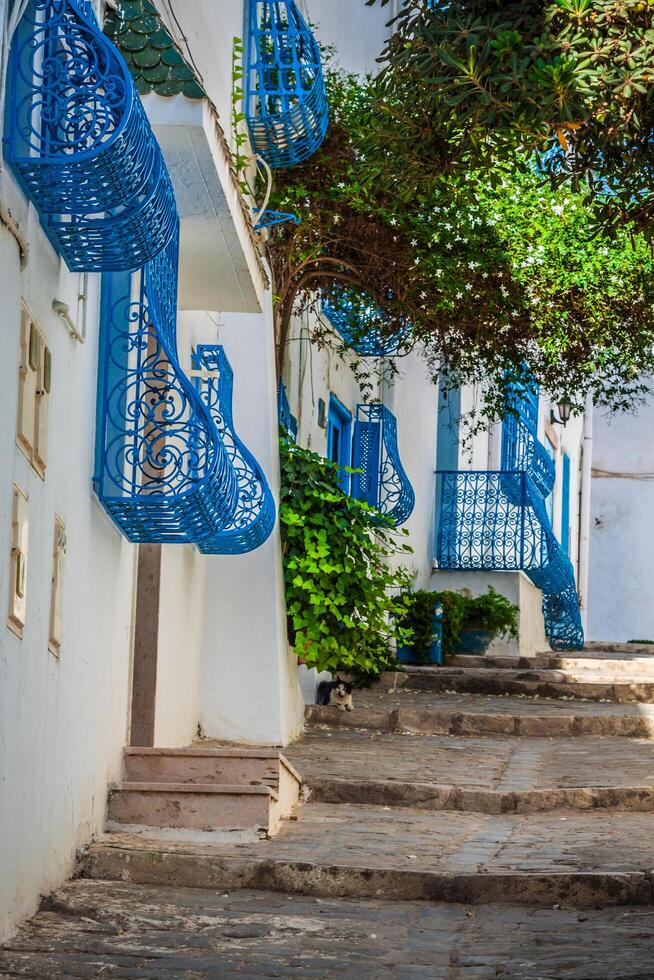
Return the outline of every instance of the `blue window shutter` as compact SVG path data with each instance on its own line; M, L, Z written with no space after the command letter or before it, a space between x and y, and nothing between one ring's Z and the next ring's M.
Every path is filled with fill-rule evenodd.
M381 421L366 421L356 420L354 429L352 467L363 472L353 474L352 483L352 495L358 499L364 501L373 507L379 507L380 486L379 482L381 443Z

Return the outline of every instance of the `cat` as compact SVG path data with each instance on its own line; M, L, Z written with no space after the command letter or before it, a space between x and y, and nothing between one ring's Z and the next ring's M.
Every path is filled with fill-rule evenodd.
M353 701L352 697L353 683L342 680L338 675L331 682L323 681L318 685L317 696L317 704L337 707L342 711L353 711Z

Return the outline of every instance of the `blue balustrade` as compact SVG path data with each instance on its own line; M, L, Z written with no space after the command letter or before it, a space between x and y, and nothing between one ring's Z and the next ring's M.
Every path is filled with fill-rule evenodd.
M133 270L145 266L167 246L176 230L177 216L174 193L165 163L123 58L99 28L89 0L31 0L12 40L8 71L7 116L5 123L5 156L21 187L37 208L46 233L71 270L90 272Z
M285 386L283 380L280 380L278 387L278 421L286 436L289 440L295 442L297 438L298 428L298 423L296 418L292 415Z
M348 287L332 289L329 296L323 299L322 312L339 334L345 343L362 357L391 356L397 354L410 335L411 329L410 324L395 325L390 316L379 309L369 295Z
M238 487L236 508L228 524L213 535L200 541L197 546L205 554L237 555L253 551L265 542L274 528L276 513L275 503L265 476L257 460L235 433L232 411L233 389L233 372L222 345L198 345L194 355L194 376L198 390L211 415L236 475Z
M104 276L98 386L95 490L105 510L131 541L165 543L185 542L197 543L230 525L238 506L239 484L233 462L205 402L179 364L176 341L178 230L165 250L143 269L133 273L111 273Z
M356 471L352 476L352 496L364 501L381 512L394 527L404 523L412 513L415 503L415 494L400 460L397 439L397 424L395 416L382 403L359 404L354 425L352 453L352 466Z
M301 163L313 155L323 142L328 128L329 114L319 46L310 29L298 10L295 0L249 0L248 35L246 49L246 101L245 110L253 151L264 159L271 168L278 169Z
M554 485L554 464L537 438L538 395L515 389L503 426L502 453L502 469L497 471L442 471L438 473L439 515L436 548L438 564L441 569L524 571L543 593L543 612L547 637L553 649L581 649L584 641L573 566L557 540L547 511L546 500Z

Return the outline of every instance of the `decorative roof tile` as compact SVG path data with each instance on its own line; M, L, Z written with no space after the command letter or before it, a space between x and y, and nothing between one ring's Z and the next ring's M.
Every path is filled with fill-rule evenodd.
M120 51L128 66L139 94L143 95L154 92L161 96L170 97L181 93L191 99L203 99L205 94L195 74L177 48L173 39L163 24L154 4L149 0L118 0L117 9L108 8L103 30Z

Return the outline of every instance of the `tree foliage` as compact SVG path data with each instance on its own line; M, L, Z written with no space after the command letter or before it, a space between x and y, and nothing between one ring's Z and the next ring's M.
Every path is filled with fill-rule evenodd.
M654 6L651 0L536 0L504 3L497 0L452 0L429 5L423 0L405 0L385 56L384 86L395 99L399 88L403 102L415 101L431 119L438 135L431 148L435 159L441 161L444 141L450 147L447 166L462 165L495 169L498 159L514 163L536 155L557 183L570 179L575 187L586 186L595 202L596 217L604 228L632 222L650 236L654 211ZM387 4L390 0L367 0L368 4Z
M330 72L329 85L332 124L325 144L305 165L283 172L271 206L299 213L302 223L277 227L268 244L278 298L278 334L281 351L291 311L325 293L336 301L344 286L370 294L381 314L373 326L383 334L411 324L413 343L419 342L434 376L446 362L448 383L484 382L483 419L503 412L507 380L515 380L528 362L534 376L553 396L567 395L579 408L590 391L598 403L625 409L644 391L640 376L654 367L651 326L654 309L654 262L645 238L629 225L611 235L593 235L593 219L582 194L565 185L553 188L533 167L498 167L490 174L484 170L448 172L429 167L425 142L414 142L398 92L381 109L379 84ZM425 116L418 107L413 120Z
M388 562L393 556L410 554L411 548L400 540L402 533L386 528L378 512L343 492L338 481L338 467L323 458L281 439L282 482L280 512L289 635L299 659L321 670L347 670L366 678L375 676L392 663L388 643L393 636L401 644L411 635L398 624L406 605L404 594L412 578L408 570L391 568Z

